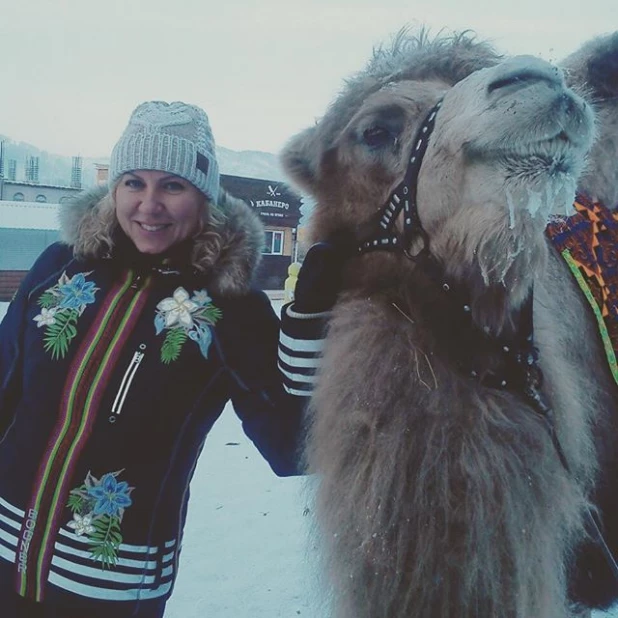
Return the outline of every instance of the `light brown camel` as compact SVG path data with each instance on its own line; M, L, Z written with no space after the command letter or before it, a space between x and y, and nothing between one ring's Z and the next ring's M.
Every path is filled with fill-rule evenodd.
M320 121L291 140L283 152L283 164L293 181L317 201L312 221L313 240L322 240L343 229L357 236L360 251L346 265L343 290L332 314L316 391L307 449L308 466L317 478L317 516L338 618L563 618L578 611L569 597L567 579L575 580L573 561L584 538L599 471L596 439L611 427L611 412L618 410L618 389L610 373L591 310L560 255L549 246L544 230L549 213L568 212L595 133L592 107L566 86L560 70L532 56L502 60L491 47L467 34L432 39L400 34L391 48L378 50L364 71L351 78ZM570 79L579 79L581 92L594 98L594 87L585 87L587 59L572 58ZM593 175L584 175L597 198L616 199L616 177L611 188L596 188Z

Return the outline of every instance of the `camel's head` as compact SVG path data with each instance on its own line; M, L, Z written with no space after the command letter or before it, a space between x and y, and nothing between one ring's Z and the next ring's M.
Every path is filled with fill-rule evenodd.
M283 153L283 164L292 179L317 199L313 225L313 238L321 239L338 229L354 230L361 237L405 174L417 131L429 111L441 97L442 102L417 181L418 215L430 239L432 253L444 263L451 276L468 279L474 270L486 284L506 285L519 275L511 267L517 254L528 255L531 243L540 244L548 213L563 211L572 204L576 183L593 139L593 114L587 103L566 86L561 70L539 59L525 56L503 60L488 46L465 34L431 41L423 34L415 38L400 37L390 51L379 50L365 72L351 80L323 118L314 126L292 139Z
M561 63L565 70L567 82L580 92L591 104L596 112L598 137L590 153L588 164L580 180L578 188L590 198L600 200L607 208L618 209L618 32L592 39Z

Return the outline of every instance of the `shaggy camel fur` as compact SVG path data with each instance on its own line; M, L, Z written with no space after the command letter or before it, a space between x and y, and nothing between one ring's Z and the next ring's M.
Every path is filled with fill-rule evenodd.
M443 99L416 184L419 220L427 233L436 274L398 252L378 251L355 255L346 265L343 290L332 315L314 401L306 455L310 471L317 473L317 513L338 618L563 618L580 610L572 601L586 597L580 589L569 599L568 580L586 532L586 516L600 475L597 450L616 448L610 428L615 426L618 397L588 305L561 259L549 246L543 232L549 213L568 211L594 135L592 107L566 86L560 70L532 56L502 60L490 46L466 34L432 39L401 34L390 48L377 50L365 70L352 78L318 123L290 141L283 153L283 164L294 182L317 199L311 227L314 241L344 230L362 240L377 223L376 215L404 176L419 126L433 105ZM522 392L524 386L490 382L491 375L514 377L505 368L505 355L521 329L532 290L534 339L544 380L540 393L554 411L554 427L571 472L561 464L545 418ZM572 80L579 76L581 92L594 95L595 86L585 87L590 55L572 58ZM616 178L600 189L593 169L586 176L591 192L611 200L616 196Z
M597 134L584 171L578 182L578 193L600 202L613 211L618 213L618 32L591 40L561 63L569 83L588 99L595 109ZM614 556L618 556L618 492L615 487L618 476L618 449L614 419L610 418L593 424L594 434L600 472L591 495L592 501L599 513L599 518L604 524L603 534ZM570 596L588 607L607 608L618 598L618 582L607 566L607 560L594 542L588 542L579 546L575 563L570 570ZM608 421L613 429L605 432Z

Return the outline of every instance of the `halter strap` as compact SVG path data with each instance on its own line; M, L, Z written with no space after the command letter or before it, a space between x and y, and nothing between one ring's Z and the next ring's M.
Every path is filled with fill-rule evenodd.
M404 178L391 193L385 204L378 213L378 225L380 229L374 234L367 237L358 247L358 253L364 253L376 250L401 250L411 259L415 260L421 256L429 254L429 238L420 221L416 199L418 177L423 158L426 152L430 136L434 128L436 115L442 103L441 99L429 112L415 135L414 144ZM409 254L409 247L415 238L421 238L423 242L423 247L416 255ZM399 234L394 228L396 220L402 209L404 214L403 233Z

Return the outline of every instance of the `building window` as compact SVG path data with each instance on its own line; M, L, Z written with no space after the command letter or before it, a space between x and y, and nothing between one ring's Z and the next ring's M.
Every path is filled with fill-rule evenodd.
M268 231L268 229L265 233L265 246L263 252L264 254L277 255L283 255L283 249L284 231Z
M36 202L40 202L42 203L47 202L47 199L45 195L39 194L38 194L35 199Z
M13 201L24 201L25 197L23 193L22 192L18 192L13 195Z

